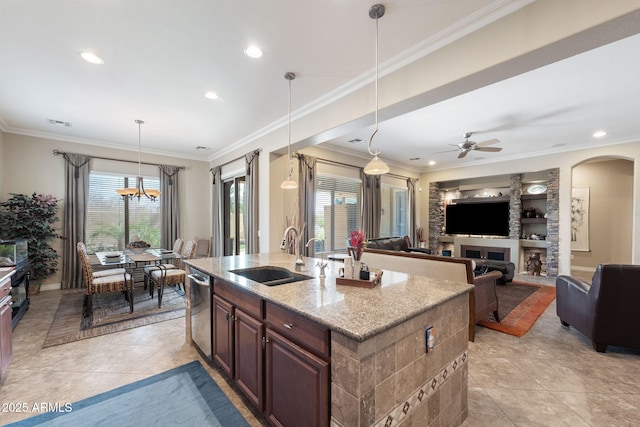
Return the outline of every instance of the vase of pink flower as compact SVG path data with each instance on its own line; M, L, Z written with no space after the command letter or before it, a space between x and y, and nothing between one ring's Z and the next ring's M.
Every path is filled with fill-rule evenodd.
M350 233L349 242L352 248L354 260L359 261L361 257L364 247L366 238L364 231L360 230L355 230Z

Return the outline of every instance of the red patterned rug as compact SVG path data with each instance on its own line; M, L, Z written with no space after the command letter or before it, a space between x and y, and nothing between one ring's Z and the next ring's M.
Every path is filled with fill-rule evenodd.
M487 315L486 317L478 322L478 325L512 335L520 337L527 333L546 309L556 297L556 290L555 286L551 286L520 282L515 281L502 286L496 286L499 304L499 315L502 320L500 323L496 322L492 314Z

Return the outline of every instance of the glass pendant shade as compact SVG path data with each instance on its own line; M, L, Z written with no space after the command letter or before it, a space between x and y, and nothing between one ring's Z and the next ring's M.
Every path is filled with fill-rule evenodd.
M389 173L390 169L383 160L381 160L376 154L373 159L366 165L364 169L364 173L368 175L379 175Z
M290 178L292 177L290 175L287 179L282 182L280 187L283 189L294 189L298 188L298 185L296 181Z

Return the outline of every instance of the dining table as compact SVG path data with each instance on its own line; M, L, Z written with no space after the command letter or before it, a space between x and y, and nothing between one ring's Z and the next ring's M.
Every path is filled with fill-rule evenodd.
M157 264L166 262L181 258L180 254L171 250L159 248L137 249L133 250L127 247L126 249L117 251L98 251L95 254L101 266L132 266L136 267L153 263Z

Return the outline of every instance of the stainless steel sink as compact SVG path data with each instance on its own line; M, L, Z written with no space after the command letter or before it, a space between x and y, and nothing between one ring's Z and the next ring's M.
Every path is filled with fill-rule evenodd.
M241 269L231 270L229 272L239 275L267 286L273 286L305 280L311 279L314 277L290 271L283 267L271 266L261 266L259 267L254 267Z

